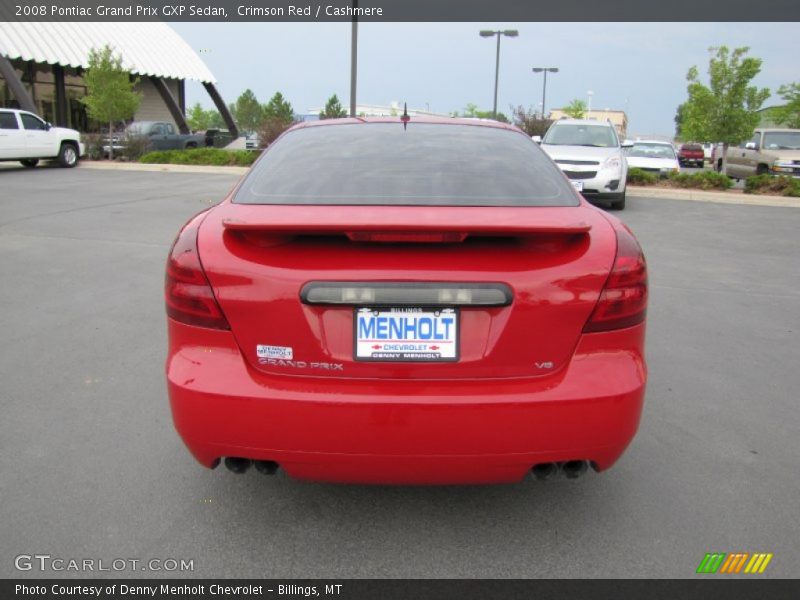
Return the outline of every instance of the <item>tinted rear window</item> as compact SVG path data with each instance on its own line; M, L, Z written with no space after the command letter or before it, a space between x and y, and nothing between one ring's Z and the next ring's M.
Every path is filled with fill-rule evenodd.
M402 205L479 206L573 206L579 204L576 196L560 171L533 141L518 132L484 126L420 123L411 122L406 129L399 123L342 124L304 128L291 132L270 148L247 177L235 197L235 202L253 204Z
M18 129L18 125L16 117L14 113L4 112L0 112L0 129Z

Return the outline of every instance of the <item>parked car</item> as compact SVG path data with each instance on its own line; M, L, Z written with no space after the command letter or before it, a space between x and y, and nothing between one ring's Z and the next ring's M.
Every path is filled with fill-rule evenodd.
M173 123L160 121L135 121L127 126L123 134L113 136L112 141L115 154L123 152L126 146L126 139L133 137L140 137L147 139L147 151L197 148L205 145L206 137L202 134L180 134ZM104 152L108 155L109 149L108 138L105 138L103 148Z
M571 181L573 186L589 200L606 200L611 202L612 208L620 210L625 209L627 166L623 151L614 127L611 123L591 120L562 119L553 123L541 141L542 148L558 165ZM539 141L538 136L534 136L534 141ZM625 142L624 147L632 145Z
M25 166L31 168L36 166L41 159L56 159L62 167L70 168L77 165L79 160L85 153L85 147L81 140L79 132L75 130L53 126L36 115L26 111L14 109L0 109L0 161L18 161Z
M726 174L732 178L741 179L755 175L768 174L785 175L795 177L800 177L800 129L763 128L755 130L751 139L735 147L729 147L727 155L726 168ZM718 168L722 168L722 162L720 157Z
M702 145L694 143L685 143L680 146L678 156L680 166L694 166L700 168L704 168L705 155Z
M516 127L491 121L386 118L334 119L296 125L268 148L239 185L222 202L192 218L179 232L167 260L165 292L168 321L167 385L175 426L194 457L207 468L223 463L237 474L253 466L264 474L280 468L294 478L342 482L413 484L516 482L529 473L544 479L560 472L570 477L610 468L627 447L638 427L646 380L644 344L647 279L645 260L634 235L620 220L588 204L540 148Z
M646 172L662 177L679 172L679 162L673 145L669 142L653 140L637 140L625 151L628 168L638 168Z
M714 143L707 142L700 145L703 147L704 161L707 163L712 163L712 158L713 152L715 145Z
M245 148L249 150L257 150L260 146L260 140L259 136L257 132L245 132Z

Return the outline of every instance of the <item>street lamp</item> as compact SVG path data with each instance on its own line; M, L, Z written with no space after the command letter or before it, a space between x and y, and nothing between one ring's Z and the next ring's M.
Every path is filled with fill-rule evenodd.
M501 36L516 37L520 34L517 30L480 30L480 37L488 37L497 36L496 67L494 93L493 116L496 120L497 117L497 96L498 92L499 68L500 40Z
M546 85L547 75L548 72L555 73L559 73L559 68L551 67L533 67L532 70L535 73L544 72L543 87L542 114L542 120L546 119L545 112Z
M358 4L358 0L352 0L353 13L351 28L351 59L350 104L350 117L356 117L357 102L356 99L357 77L357 52L358 30L358 19L356 15Z
M591 114L592 98L594 93L591 89L587 91L588 100L587 113L586 118L589 119L591 118Z

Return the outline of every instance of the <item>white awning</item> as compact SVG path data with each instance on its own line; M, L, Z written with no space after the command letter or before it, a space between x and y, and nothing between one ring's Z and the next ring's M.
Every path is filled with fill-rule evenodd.
M0 54L12 59L18 59L75 67L86 67L90 49L99 49L108 44L122 57L123 65L133 73L145 76L195 80L201 82L216 83L213 75L194 50L168 24L161 22L118 22L96 23L54 22L0 22Z

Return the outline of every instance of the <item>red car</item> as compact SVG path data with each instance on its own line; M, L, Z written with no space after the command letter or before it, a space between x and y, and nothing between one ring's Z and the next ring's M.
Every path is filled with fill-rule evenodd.
M678 153L679 165L684 166L693 165L699 168L703 168L704 166L705 156L703 146L700 144L694 144L690 143L681 145Z
M252 466L265 474L281 469L294 478L337 482L426 484L514 482L530 473L539 478L582 475L590 465L599 472L612 466L633 439L640 419L647 372L644 355L647 278L645 260L633 233L616 218L588 204L537 144L515 127L489 121L403 118L328 120L294 126L269 148L224 201L190 220L180 232L168 257L166 285L169 343L166 371L174 425L196 460L212 469L224 458L227 468L240 474Z

